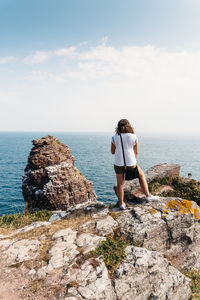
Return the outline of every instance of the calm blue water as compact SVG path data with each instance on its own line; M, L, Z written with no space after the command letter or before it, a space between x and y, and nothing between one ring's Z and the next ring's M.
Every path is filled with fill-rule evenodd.
M40 133L32 133L0 133L0 214L9 213L23 212L24 206L24 202L21 189L22 177L29 153L32 147L31 140L50 134L55 135L61 142L66 144L70 147L75 158L75 165L87 178L92 181L99 200L108 203L117 200L113 192L112 188L115 182L115 176L113 168L113 157L110 152L110 142L112 134L104 133ZM147 169L156 164L165 162L170 163L177 163L181 165L181 176L187 176L188 172L192 173L194 179L200 180L200 137L170 137L146 136L137 134L139 141L139 151L138 162L143 170Z

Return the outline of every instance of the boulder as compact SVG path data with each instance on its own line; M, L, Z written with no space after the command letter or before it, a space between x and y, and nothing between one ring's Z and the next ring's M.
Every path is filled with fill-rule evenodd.
M182 271L192 268L196 268L200 272L200 234L199 236L200 229L200 225L199 221L200 217L200 209L196 202L185 200L179 198L159 197L159 200L152 200L148 203L142 203L133 205L130 210L126 211L118 217L117 221L120 228L118 229L123 235L128 236L132 243L154 251L158 251L170 260L174 267Z
M144 248L129 246L126 249L126 254L127 256L125 260L118 268L115 273L117 278L114 281L114 283L117 299L126 300L132 299L136 300L151 299L151 300L155 299L188 300L191 294L190 285L190 280L173 267L167 259L163 258L161 254L155 251L150 251Z
M174 177L179 176L180 172L180 166L177 164L172 164L162 163L164 164L159 164L152 167L146 171L144 172L147 182L149 183L155 179L156 177L163 178L168 176L170 177ZM134 199L139 197L143 197L145 196L142 192L140 188L139 180L137 179L133 179L135 180L127 181L125 182L124 193L125 201L134 201Z
M28 161L23 178L22 189L25 202L25 212L31 212L43 209L54 210L66 210L71 206L76 204L90 201L91 202L95 202L97 198L91 182L86 179L74 165L74 157L72 156L70 148L66 145L61 143L56 137L49 135L37 140L33 140L33 147L28 158Z

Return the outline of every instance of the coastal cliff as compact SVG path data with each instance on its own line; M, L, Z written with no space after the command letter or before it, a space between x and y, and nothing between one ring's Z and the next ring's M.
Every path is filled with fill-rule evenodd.
M58 209L44 210L45 206L34 212L21 216L4 216L0 218L0 261L1 267L0 282L2 299L38 299L81 300L85 299L94 300L133 300L165 300L183 300L198 299L200 291L197 280L200 276L200 208L197 203L200 195L200 182L180 177L180 166L171 164L161 164L146 171L150 189L160 197L146 202L138 186L138 181L134 180L126 184L125 191L127 210L121 212L116 205L106 205L95 198L79 203L74 203L73 196L69 206L67 201L66 209ZM35 149L29 158L26 176L32 176L37 169L41 175L48 167L48 158L45 166L39 164L38 158L36 169L32 159L39 151ZM68 149L63 158L65 162L67 154L71 162L71 153ZM53 165L60 165L60 159ZM41 183L40 190L46 184ZM28 182L26 177L23 184ZM181 183L185 189L181 190Z

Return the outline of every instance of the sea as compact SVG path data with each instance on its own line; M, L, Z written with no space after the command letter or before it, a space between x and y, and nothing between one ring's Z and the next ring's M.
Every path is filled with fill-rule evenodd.
M22 193L22 178L29 154L32 147L32 140L40 138L48 134L54 135L63 143L69 146L75 159L75 165L86 178L92 182L95 191L99 200L107 204L116 202L116 197L113 190L113 186L116 182L113 166L113 162L114 158L110 151L112 133L101 133L89 132L85 133L63 132L0 132L0 217L4 214L22 213L25 205ZM173 163L180 164L181 168L181 176L187 177L188 173L192 173L192 178L200 181L200 136L160 135L150 135L138 133L139 146L138 163L143 170L145 170L157 164L164 163Z

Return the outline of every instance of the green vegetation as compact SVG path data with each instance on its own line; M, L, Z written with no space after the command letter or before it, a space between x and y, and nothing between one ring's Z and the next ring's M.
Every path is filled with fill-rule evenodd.
M196 300L200 300L200 272L196 271L198 270L190 269L192 270L188 270L184 272L184 275L191 279L191 285L192 295L191 299Z
M125 240L121 239L114 239L110 236L107 236L106 240L101 242L94 252L99 256L102 256L107 267L110 273L113 273L114 271L118 266L124 259L126 256L125 252L125 248L128 244Z
M52 212L47 210L43 210L25 215L19 213L7 215L4 214L4 215L0 217L0 227L3 228L17 229L25 226L30 224L35 221L48 221L50 217L52 214Z
M188 179L181 177L176 177L174 178L170 177L166 177L164 178L156 178L149 184L149 188L151 193L156 193L158 192L160 187L164 185L170 186L174 189L171 191L163 192L161 195L165 197L181 197L179 198L195 201L199 206L200 204L200 182L193 179Z

